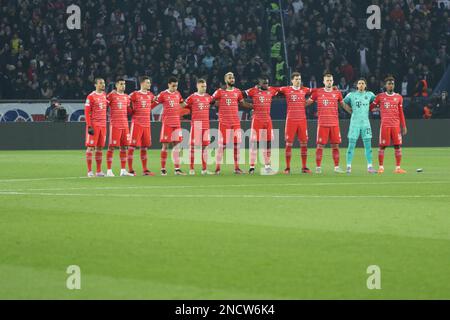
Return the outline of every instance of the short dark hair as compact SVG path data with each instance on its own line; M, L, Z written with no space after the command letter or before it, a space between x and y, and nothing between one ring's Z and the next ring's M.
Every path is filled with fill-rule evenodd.
M151 83L152 81L152 79L148 76L142 76L139 78L139 82L142 83L146 81L146 80L150 80Z
M259 82L261 80L269 80L269 77L267 75L263 74L259 76L258 78Z
M388 82L392 81L395 82L395 78L391 75L387 76L384 80L385 84Z
M291 75L291 80L292 80L296 77L298 76L301 77L301 74L298 72L293 72Z
M324 73L323 75L324 79L326 77L333 77L333 74L330 72L328 71Z
M99 82L97 81L103 80L104 80L104 79L100 77L96 77L94 80L94 84L97 84Z
M197 80L197 84L202 83L206 83L206 80L202 78L200 78Z
M178 78L174 76L170 76L172 77L169 77L168 81L169 85L171 83L176 83L178 82Z
M122 77L117 77L116 80L116 84L119 82L124 81L126 80Z

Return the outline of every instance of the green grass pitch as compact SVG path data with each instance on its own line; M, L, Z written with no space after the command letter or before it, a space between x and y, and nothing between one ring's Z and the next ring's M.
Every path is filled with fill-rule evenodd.
M200 176L174 177L171 170L168 177L85 178L84 151L0 151L0 251L0 298L75 299L117 298L154 299L411 299L450 299L450 148L404 148L404 168L408 170L408 175L393 175L393 149L386 151L386 174L374 176L366 174L363 150L357 150L354 162L354 173L350 176L332 174L331 150L324 150L324 175L232 176L230 166L223 168L223 176ZM67 268L70 264L81 267L81 290L66 289ZM369 290L366 285L369 265L378 265L381 270L381 290ZM159 151L152 151L149 158L150 169L159 170ZM299 150L294 150L293 171L299 172ZM309 165L313 168L314 150L309 150ZM119 152L115 152L116 175ZM416 173L416 168L424 168L424 173ZM140 160L135 165L140 174Z

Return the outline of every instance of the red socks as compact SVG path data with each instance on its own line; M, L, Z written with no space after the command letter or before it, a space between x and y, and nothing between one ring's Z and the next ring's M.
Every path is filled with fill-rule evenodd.
M396 149L395 150L395 154L396 166L399 167L400 167L402 158L402 149L400 148Z
M287 169L290 169L291 164L292 152L292 145L288 144L286 144L285 150L286 166Z
M130 172L134 171L133 166L134 149L134 147L129 147L128 152L128 167Z
M302 164L302 168L306 168L307 166L307 146L301 146L301 156Z
M103 152L101 151L96 151L95 156L96 163L97 167L97 173L101 172L102 160Z
M161 168L164 169L166 168L166 163L168 154L167 150L161 150Z
M92 170L92 164L93 152L89 150L86 150L86 160L87 164L88 172L91 172Z
M340 154L338 146L337 148L335 147L336 148L332 148L332 154L334 162L335 167L338 167L339 166L340 158Z
M208 153L207 147L203 146L202 149L202 170L206 170L207 169L207 165Z
M140 156L142 164L143 172L148 171L147 164L148 159L147 154L147 148L146 150L145 148L140 150Z
M323 146L317 146L316 153L316 163L317 167L321 167L322 160L323 156Z
M178 147L175 147L173 150L173 155L174 165L175 169L179 169L180 167L180 151Z
M235 169L238 169L239 167L239 146L238 144L234 144L234 161Z
M127 151L125 150L120 150L120 159L121 169L126 169L127 155Z
M378 156L379 162L379 166L384 166L384 165L385 149L381 148L379 150Z
M108 150L107 153L107 169L110 170L112 169L112 165L114 150Z
M224 145L220 145L217 150L216 161L216 171L220 171L221 165L223 159L223 155L225 147Z

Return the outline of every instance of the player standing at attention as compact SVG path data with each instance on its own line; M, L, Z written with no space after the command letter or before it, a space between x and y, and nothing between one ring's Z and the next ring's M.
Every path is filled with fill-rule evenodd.
M307 121L305 109L307 96L311 95L311 89L302 86L301 78L301 74L295 71L291 76L291 80L292 86L283 87L279 88L279 92L285 96L287 104L287 114L285 130L285 138L286 144L285 151L286 165L285 174L290 174L291 170L291 165L292 149L296 136L296 134L300 142L302 165L302 173L310 174L311 170L307 166L307 155L308 151L307 147L308 143L308 134Z
M115 148L120 147L120 161L121 167L120 176L135 176L126 171L127 153L127 148L130 141L130 137L128 123L128 110L130 103L130 97L125 92L125 80L122 78L117 78L115 85L116 89L109 93L107 97L110 114L110 124L109 143L107 155L107 177L113 177L115 176L112 170L112 166L114 151Z
M261 141L265 142L264 150L263 151L265 168L263 173L267 175L275 174L271 167L271 143L273 139L273 132L272 121L270 111L271 110L272 98L278 94L278 89L269 86L269 80L267 76L261 76L258 81L259 81L257 86L245 91L246 95L252 99L253 103L253 111L251 128L250 147L250 165L249 174L255 174L255 164L257 156L257 150L259 149Z
M140 77L140 91L135 91L130 95L131 103L128 113L132 115L132 122L130 131L131 141L128 151L128 162L129 172L134 175L136 174L133 168L133 158L135 149L140 147L140 156L142 164L143 174L145 176L155 176L148 168L147 165L148 156L147 158L148 149L151 145L151 111L157 104L153 102L155 96L149 91L151 87L151 79L147 76Z
M318 116L317 141L316 158L316 173L321 175L322 171L321 166L324 146L330 141L334 163L334 173L345 173L339 166L340 157L339 152L339 145L341 142L341 137L339 123L339 117L338 110L340 106L343 107L343 98L341 92L333 87L334 82L332 73L325 73L323 82L325 86L314 91L308 101L308 105L312 104L315 100L317 102Z
M395 80L392 76L385 78L385 84L386 92L378 95L377 96L371 106L372 110L379 107L381 118L381 122L379 144L379 168L378 173L384 173L384 156L386 147L391 145L391 141L394 146L395 152L396 168L394 172L397 174L406 174L405 170L401 169L402 151L402 134L407 135L407 130L405 118L403 110L403 100L402 96L394 92L395 84Z
M368 173L373 174L377 172L373 167L372 144L371 146L372 136L372 132L369 118L370 106L375 99L374 93L366 91L367 83L366 79L362 78L358 80L357 87L357 91L349 93L344 99L345 109L351 113L351 120L348 135L349 143L347 153L347 173L350 174L352 169L352 162L357 142L361 134L364 145L368 169Z
M180 151L178 146L182 141L181 120L180 122L181 110L185 105L185 103L181 95L178 90L178 80L175 76L168 79L168 89L160 93L157 97L155 103L163 105L162 120L162 126L160 136L160 142L162 143L161 156L161 176L167 176L166 164L168 155L168 149L173 145L173 155L175 171L175 175L186 175L180 168Z
M96 78L94 81L95 87L95 91L94 91L88 95L85 104L86 137L85 144L87 148L86 153L86 157L88 172L88 177L93 177L95 176L92 170L92 163L93 153L95 149L95 158L97 167L96 174L97 177L103 177L106 175L101 171L102 163L102 157L103 155L102 150L105 146L107 130L106 128L107 112L107 106L108 104L105 92L105 81L101 78Z
M247 108L252 108L252 105L246 102L241 91L234 87L235 83L234 73L230 72L223 76L226 84L226 89L218 89L213 95L213 102L218 102L219 112L219 143L216 161L217 161L215 173L216 175L220 174L221 165L223 154L227 144L232 140L234 144L234 174L243 174L243 171L239 167L239 145L241 142L241 129L239 115L239 106Z
M212 97L206 93L207 87L206 79L197 79L197 92L189 96L186 100L186 108L191 111L191 120L190 143L190 175L195 175L194 163L195 157L195 150L199 147L201 147L202 153L202 169L201 174L204 175L210 174L207 170L207 147L210 143L210 126L209 117L210 105L212 101Z

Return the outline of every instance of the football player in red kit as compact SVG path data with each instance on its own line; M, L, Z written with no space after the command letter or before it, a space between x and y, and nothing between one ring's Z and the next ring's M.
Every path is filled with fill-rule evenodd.
M263 151L265 168L264 169L263 174L270 175L275 173L271 167L271 145L273 138L273 132L272 121L270 112L271 110L272 98L278 94L278 89L269 86L269 80L267 76L261 76L258 81L258 85L245 91L246 95L253 100L253 111L251 128L250 147L250 167L249 174L255 174L255 164L257 156L257 151L260 146L260 142L265 143L262 147Z
M201 148L202 168L201 174L204 175L210 174L207 170L207 148L210 143L210 126L209 119L210 105L212 101L212 97L206 93L207 87L206 79L197 79L197 92L189 96L186 100L186 109L189 109L191 113L190 149L190 168L189 175L195 175L195 152L196 148Z
M130 103L130 97L125 92L125 80L122 78L118 78L115 84L116 90L115 90L108 94L107 98L108 102L108 107L110 111L110 120L109 143L107 155L107 177L114 177L114 174L112 170L112 166L114 151L115 148L120 147L120 163L121 167L120 176L134 176L126 170L127 154L127 148L130 142L130 137L128 123L128 110Z
M292 149L296 135L300 142L302 166L302 173L310 174L311 170L307 166L307 159L308 131L306 114L305 110L306 104L306 97L311 95L312 91L308 88L302 86L301 74L295 71L291 76L291 80L292 86L288 86L279 88L279 93L285 96L287 104L287 113L285 131L285 138L286 144L285 151L286 165L285 174L290 174L291 170L291 165Z
M152 92L150 92L151 84L151 79L147 75L140 78L140 91L135 91L130 95L131 103L128 113L132 115L132 121L130 131L131 141L128 150L128 162L129 172L134 175L136 174L133 168L133 162L134 152L136 148L140 148L140 156L142 164L143 174L145 176L154 176L154 174L148 169L147 164L148 159L147 152L152 143L151 138L151 111L157 104L153 102L155 98Z
M333 87L333 75L329 73L325 73L323 80L325 87L315 90L308 101L308 105L312 104L314 101L317 102L318 117L317 138L316 161L316 173L321 174L322 170L321 166L324 146L330 142L332 150L332 154L334 162L334 172L339 174L346 173L339 166L340 157L339 150L339 145L341 142L341 137L339 123L339 115L338 111L340 107L344 108L342 93L340 91Z
M86 140L85 144L87 148L86 153L86 157L88 172L88 177L103 177L106 175L101 171L103 153L102 149L105 147L107 128L106 120L107 122L107 106L108 104L105 92L105 81L101 78L95 78L95 90L88 95L85 104L85 110L86 132L85 138ZM92 170L92 161L94 150L95 152L95 159L97 167L96 174L95 176Z
M185 103L178 89L178 79L175 77L170 77L168 81L168 89L160 93L157 97L155 103L163 105L162 120L162 125L160 137L160 142L162 143L161 156L161 176L167 176L166 163L170 146L173 146L173 156L175 171L175 175L187 175L180 169L180 151L178 146L182 141L181 118L181 109L185 107Z
M239 168L239 145L241 142L241 128L239 114L239 106L246 108L252 108L252 105L246 102L241 91L234 87L235 83L234 73L230 72L223 77L226 84L226 89L218 89L213 95L213 102L217 102L219 109L219 142L216 160L217 161L215 173L220 174L221 165L223 157L224 150L229 142L232 141L234 145L234 174L241 174L245 173Z
M385 79L385 86L386 92L378 94L371 106L371 110L380 109L381 121L379 144L379 168L378 173L384 173L384 157L386 147L394 145L395 152L396 168L394 172L397 174L404 174L407 172L401 168L402 152L402 136L407 134L406 122L403 110L403 99L401 95L394 92L395 84L395 80L392 76Z

